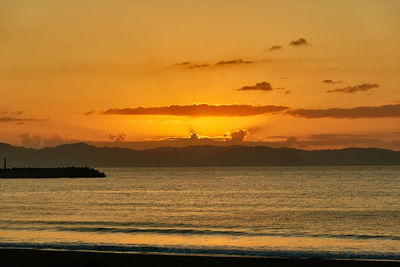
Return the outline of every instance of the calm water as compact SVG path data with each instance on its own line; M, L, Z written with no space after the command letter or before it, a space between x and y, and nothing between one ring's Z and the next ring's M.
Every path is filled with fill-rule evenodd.
M179 253L251 255L305 257L400 259L400 167L386 167L280 167L178 168L118 168L102 169L109 177L102 179L0 179L0 247L25 247L57 249Z

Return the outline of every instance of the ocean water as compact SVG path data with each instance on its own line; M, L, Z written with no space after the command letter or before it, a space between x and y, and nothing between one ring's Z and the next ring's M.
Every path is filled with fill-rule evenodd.
M160 168L99 168L107 174L108 178L72 179L0 179L0 247L136 252L153 252L187 254L242 255L290 257L311 257L400 260L400 167L396 166L340 167L234 167Z

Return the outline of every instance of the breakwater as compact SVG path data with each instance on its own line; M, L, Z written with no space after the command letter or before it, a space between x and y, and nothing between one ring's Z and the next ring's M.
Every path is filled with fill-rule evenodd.
M83 177L81 178L98 177L106 177L105 174L95 169L87 167L61 167L57 168L18 168L0 169L0 178L78 178Z

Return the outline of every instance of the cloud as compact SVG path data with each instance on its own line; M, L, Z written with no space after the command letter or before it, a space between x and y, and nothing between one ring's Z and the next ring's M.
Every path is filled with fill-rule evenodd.
M270 51L274 51L281 50L284 48L282 46L278 45L274 45L272 46L267 50Z
M273 89L270 83L263 81L265 82L256 83L255 85L251 86L245 86L236 90L240 91L247 91L251 90L266 91L272 91Z
M365 83L358 85L354 86L350 86L342 88L338 88L325 91L328 93L352 93L361 92L373 89L373 88L377 88L380 86L377 84L370 84Z
M381 118L385 117L400 118L400 104L396 104L394 105L370 106L347 108L341 108L319 109L300 109L288 110L286 113L293 116L305 118L347 118L351 119L364 118Z
M41 137L37 135L35 135L31 137L29 137L31 136L27 133L23 134L20 134L19 136L22 140L22 146L30 148L36 148L40 147L41 143Z
M211 66L207 63L203 63L205 64L193 64L188 66L189 69L202 68L210 67Z
M310 45L310 43L308 43L306 39L302 38L297 39L299 40L293 40L288 44L291 46L301 46Z
M235 116L250 116L278 112L288 109L288 107L284 106L266 105L262 106L246 105L232 104L234 105L220 105L198 104L191 105L176 105L156 107L149 107L119 108L109 109L103 112L104 115L157 115L180 116L190 116L194 117L211 116L226 116L230 117Z
M120 133L115 135L114 134L110 134L108 135L109 139L110 139L115 142L124 142L126 140L127 136L128 135L124 133Z
M230 65L247 64L253 64L257 62L251 61L240 59L235 59L233 60L223 60L219 61L215 64L216 66L223 65Z
M254 64L258 63L257 61L253 61L240 59L235 59L231 60L221 60L215 63L216 64L204 63L196 63L187 61L173 64L173 67L178 67L188 69L207 68L224 66L239 65L243 65ZM268 62L270 62L269 59Z
M328 79L324 80L323 79L323 83L332 84L337 84L343 82L341 81L335 81Z
M29 148L51 147L53 147L64 144L67 144L80 142L80 140L76 139L70 139L67 135L66 137L62 137L58 135L54 135L48 138L45 138L41 136L37 135L32 135L32 136L28 133L23 133L25 134L20 134L19 136L22 140L22 146Z
M243 130L239 129L240 130L235 131L231 133L230 132L230 137L231 137L230 141L235 142L242 142L247 135L248 135L248 131L247 130Z
M95 110L90 110L92 111L85 112L84 115L89 116L94 114L95 112Z
M39 121L45 121L42 119L26 118L22 118L6 117L0 117L0 123L3 122L22 122Z
M185 62L174 63L173 66L187 66L192 64L193 63L187 61Z
M0 111L0 114L4 114L5 116L5 114L18 115L22 115L23 113L23 111L10 112L6 111L2 111L1 113Z

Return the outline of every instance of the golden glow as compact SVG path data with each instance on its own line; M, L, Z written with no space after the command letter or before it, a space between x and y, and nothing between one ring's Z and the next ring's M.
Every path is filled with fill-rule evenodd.
M0 59L1 100L0 113L0 142L21 144L21 134L37 135L44 139L74 140L103 142L112 140L108 137L124 133L126 141L158 140L169 137L187 137L192 130L203 136L219 136L239 129L248 130L247 140L271 140L274 136L304 138L316 134L334 135L369 136L376 141L366 144L399 149L400 129L399 117L343 119L328 118L308 119L272 114L243 117L108 116L101 113L109 109L182 105L205 103L212 105L271 105L310 109L347 108L400 104L400 51L397 46L400 41L400 2L395 0L382 2L357 0L340 2L302 1L251 1L251 4L238 1L212 1L188 2L173 0L166 3L158 1L104 1L84 0L79 2L42 0L36 1L23 0L2 2L0 9L0 28L1 32ZM349 93L338 89L357 86L363 84L380 85L365 90ZM304 38L309 45L288 45L292 41ZM322 83L327 79L342 82L335 84ZM263 82L271 84L260 88L253 87ZM270 51L274 45L282 48ZM11 117L14 121L2 120Z

